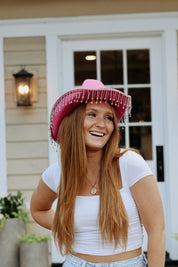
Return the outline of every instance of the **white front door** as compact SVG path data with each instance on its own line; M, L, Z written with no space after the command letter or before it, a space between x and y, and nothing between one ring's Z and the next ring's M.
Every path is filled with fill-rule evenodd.
M165 207L165 184L163 155L164 141L163 135L162 100L162 89L161 40L159 37L133 37L135 38L93 39L63 41L62 48L62 56L63 92L67 91L75 87L80 87L84 79L92 78L101 80L106 86L117 88L132 96L132 116L126 118L126 122L124 125L120 124L120 133L121 137L120 146L129 147L133 147L139 149L143 156L150 166L156 177L162 198L164 207ZM145 244L144 249L146 250Z

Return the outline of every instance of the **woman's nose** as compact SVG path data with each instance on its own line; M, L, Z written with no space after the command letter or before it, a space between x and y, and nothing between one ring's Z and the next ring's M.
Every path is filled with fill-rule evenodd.
M103 127L105 126L105 121L103 117L98 117L96 122L96 126Z

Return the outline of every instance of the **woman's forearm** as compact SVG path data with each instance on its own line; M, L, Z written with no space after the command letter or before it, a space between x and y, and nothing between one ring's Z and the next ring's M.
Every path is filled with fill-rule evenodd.
M148 259L148 267L164 267L165 265L165 230L159 231L161 230L155 230L154 232L149 234L148 237L148 246L147 250L148 254L147 253Z
M52 225L54 217L54 210L52 209L48 210L43 210L32 212L32 216L35 221L42 226L50 230L52 229Z
M31 210L31 214L33 218L37 223L46 228L50 230L52 229L52 227L54 216L54 211L52 208L53 203L55 200L57 196L58 195L49 188L47 186L43 181L41 178L37 187L34 191L32 195L30 208Z

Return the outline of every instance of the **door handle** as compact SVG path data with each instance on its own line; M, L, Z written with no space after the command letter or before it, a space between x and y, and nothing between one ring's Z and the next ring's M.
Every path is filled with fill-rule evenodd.
M157 181L160 182L164 182L164 151L163 146L156 146L156 150L157 164Z

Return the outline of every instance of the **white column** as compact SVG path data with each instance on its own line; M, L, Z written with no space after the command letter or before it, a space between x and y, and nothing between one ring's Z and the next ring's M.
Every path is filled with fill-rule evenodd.
M46 51L47 73L47 94L48 116L48 123L50 118L50 113L53 105L57 99L59 95L60 88L62 87L62 83L61 64L61 43L57 35L47 35L46 38ZM65 260L64 259L60 254L59 250L56 247L52 238L51 244L52 262L53 263L61 263ZM57 146L51 144L50 137L49 139L49 165L55 162L59 159L59 157L58 153L56 153ZM54 210L56 206L56 201L53 206Z
M46 52L47 72L47 95L48 115L48 124L50 119L50 114L52 107L56 100L59 95L59 84L61 79L60 78L60 72L59 65L60 67L59 61L60 57L59 56L59 43L58 36L50 34L46 36ZM55 163L57 159L57 155L56 150L58 148L51 144L50 135L49 136L49 164Z
M6 157L6 133L5 114L5 97L4 78L4 66L3 47L3 38L0 37L0 196L6 194L7 194L7 176Z
M178 176L178 159L177 155L178 147L178 102L177 79L178 75L177 70L177 34L176 29L169 29L164 32L163 38L164 42L163 55L165 62L163 62L163 66L165 66L165 75L163 83L164 106L163 107L164 112L163 116L164 124L165 146L165 151L164 155L165 163L166 190L167 210L167 220L168 224L167 231L167 246L169 252L172 259L178 259L178 242L173 237L175 233L178 233Z

